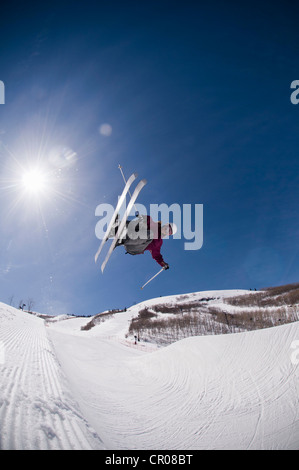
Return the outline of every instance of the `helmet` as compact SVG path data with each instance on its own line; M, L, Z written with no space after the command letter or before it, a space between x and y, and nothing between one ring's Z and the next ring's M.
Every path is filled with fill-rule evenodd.
M177 228L176 224L172 223L169 223L169 229L170 233L168 234L173 235L177 232Z

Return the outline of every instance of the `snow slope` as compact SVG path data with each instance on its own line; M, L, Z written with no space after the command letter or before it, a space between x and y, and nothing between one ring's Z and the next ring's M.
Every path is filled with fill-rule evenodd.
M0 344L1 348L0 375L0 449L103 449L104 445L100 439L90 427L72 396L50 341L48 337L44 321L39 318L0 303Z
M188 338L153 352L130 347L123 339L131 317L136 315L138 305L123 313L119 313L88 331L80 329L90 319L74 318L46 323L41 319L0 304L0 339L5 347L5 356L0 364L1 379L0 390L0 448L4 448L143 449L299 449L299 429L298 406L299 390L297 361L291 360L294 342L299 340L299 322L258 331L226 335Z

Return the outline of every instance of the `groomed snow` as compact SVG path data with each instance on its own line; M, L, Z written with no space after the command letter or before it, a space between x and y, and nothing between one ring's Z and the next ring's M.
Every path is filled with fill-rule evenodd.
M63 373L42 319L0 303L0 345L1 349L0 372L1 376L0 387L0 449L67 449L103 449L105 446L83 416L69 389L67 381Z
M124 336L131 318L136 315L138 305L116 315L88 331L80 330L90 319L72 318L56 322L47 322L0 303L0 345L4 345L2 358L0 392L0 448L5 449L167 449L299 449L298 399L299 395L298 361L291 360L294 342L299 340L299 322L252 332L215 336L191 337L155 351L135 347L132 341L126 343ZM193 297L215 296L210 292L201 292ZM223 292L218 295L234 295Z

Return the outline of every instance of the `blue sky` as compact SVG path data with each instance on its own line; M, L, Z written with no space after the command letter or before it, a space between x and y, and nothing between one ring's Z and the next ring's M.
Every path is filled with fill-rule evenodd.
M258 288L298 281L298 151L299 107L290 102L291 82L299 78L298 6L293 2L249 2L240 7L239 2L93 2L62 2L1 5L1 24L0 79L5 83L5 104L0 106L0 300L4 302L34 299L36 309L45 313L93 314L111 308L122 308L152 297L203 290L239 288ZM160 268L147 253L137 256L125 255L123 248L115 250L103 275L93 259L100 242L95 235L95 208L102 203L115 204L123 186L119 162L127 177L134 171L149 182L138 199L141 204L203 204L203 247L196 251L184 251L184 240L164 241L162 254L171 267L142 291L139 287ZM37 164L48 178L47 189L38 193L25 192L22 182L23 174ZM111 135L102 135L99 129L105 122L111 126Z

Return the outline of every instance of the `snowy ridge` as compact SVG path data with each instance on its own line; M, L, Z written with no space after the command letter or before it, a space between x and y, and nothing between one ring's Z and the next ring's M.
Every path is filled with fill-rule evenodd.
M299 376L298 361L292 360L293 346L299 339L299 322L271 328L243 333L188 338L151 352L129 347L124 340L130 320L143 305L135 305L125 312L117 313L88 331L80 330L89 319L72 317L65 320L48 322L0 303L0 339L5 347L5 356L0 368L1 376L0 393L0 449L155 449L299 449ZM187 294L195 298L208 297L220 297L234 295L236 291L224 292ZM164 302L165 297L146 302L147 305ZM166 301L178 302L173 296Z

